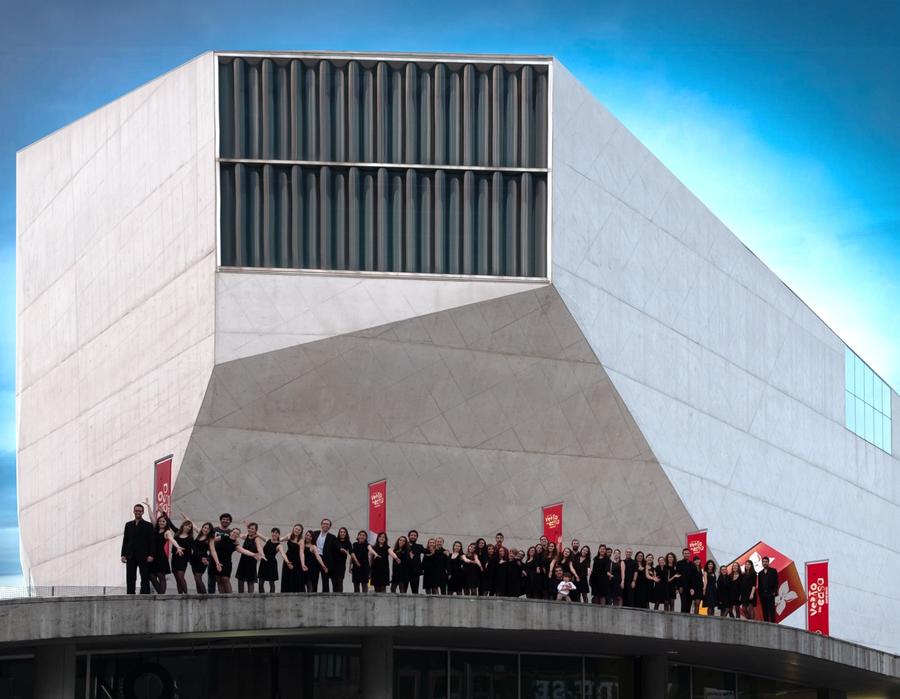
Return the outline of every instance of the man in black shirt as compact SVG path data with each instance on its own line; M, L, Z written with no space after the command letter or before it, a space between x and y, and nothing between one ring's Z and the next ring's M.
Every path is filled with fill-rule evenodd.
M150 594L150 588L149 564L152 560L152 556L154 545L154 531L151 523L143 519L144 509L143 504L135 504L133 508L134 519L125 524L121 552L121 561L126 564L126 594L135 594L137 572L140 571L140 594Z
M757 591L762 609L763 619L765 621L774 623L776 621L775 610L775 598L777 594L779 581L777 571L770 567L770 561L768 557L762 557L763 570L759 572L757 579Z
M213 539L210 543L211 547L215 545L215 541L222 537L229 538L231 530L232 516L228 513L222 513L219 518L219 526L214 527L213 532ZM207 572L207 592L213 595L216 591L216 568L211 557Z
M422 574L422 557L425 550L423 546L417 543L418 537L418 533L415 529L408 532L408 540L410 548L411 563L409 577L409 586L411 594L418 594L420 578Z
M694 587L694 566L691 560L690 551L687 547L682 550L683 558L676 563L676 573L680 576L677 580L677 586L680 602L680 612L685 613L690 613L693 598L698 592Z

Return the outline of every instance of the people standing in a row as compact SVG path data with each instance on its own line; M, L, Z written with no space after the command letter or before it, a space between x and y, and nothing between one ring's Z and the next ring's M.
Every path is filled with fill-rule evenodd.
M274 592L280 580L280 592L342 592L345 576L349 571L355 593L366 593L370 586L377 592L413 593L444 594L557 599L563 592L567 601L672 611L678 597L681 611L698 613L702 605L710 615L717 609L722 616L754 618L757 601L761 604L765 621L774 621L778 577L766 558L758 576L751 560L717 570L714 560L704 565L685 548L679 561L671 551L660 557L626 548L624 558L618 550L601 543L595 556L577 540L562 548L544 537L526 550L505 547L503 533L497 533L492 544L481 538L465 546L457 540L447 550L441 537L429 538L423 546L415 529L389 543L383 531L371 543L367 531L359 531L352 542L347 528L341 527L334 535L330 519L324 517L318 530L306 530L296 523L284 539L279 528L271 528L268 539L259 533L256 522L245 523L246 534L231 526L231 514L221 513L218 528L206 521L195 534L194 523L186 514L178 527L163 513L152 524L143 519L145 506L138 504L124 530L121 557L126 566L127 592L134 594L137 574L141 576L141 593L166 592L168 574L175 576L177 593L188 593L187 571L190 567L197 593L232 592L232 556L239 553L235 574L240 592Z

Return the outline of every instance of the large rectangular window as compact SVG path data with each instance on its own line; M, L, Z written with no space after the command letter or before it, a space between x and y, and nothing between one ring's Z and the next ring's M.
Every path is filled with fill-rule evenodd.
M347 57L220 55L218 60L221 265L239 267L546 278L548 195L549 62L493 62Z
M888 453L892 453L892 442L891 389L877 374L850 349L845 348L845 426L862 438Z

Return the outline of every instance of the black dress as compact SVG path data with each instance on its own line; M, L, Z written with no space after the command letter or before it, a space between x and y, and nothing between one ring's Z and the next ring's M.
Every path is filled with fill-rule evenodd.
M740 587L740 603L744 605L750 605L755 604L756 600L755 593L751 599L757 580L757 574L754 568L750 571L744 573L741 578Z
M171 553L171 566L172 572L185 572L190 562L193 538L189 536L181 537L176 537L176 542L183 548L183 552L179 555L178 550L173 545Z
M464 588L477 593L479 588L481 573L478 563L473 560L464 564L464 577L465 583Z
M166 543L165 532L154 531L154 543L153 560L151 564L151 573L164 574L170 574L171 570L168 558L165 549Z
M728 578L729 602L732 607L740 605L741 601L740 599L741 585L743 575L739 573L736 579L733 575L729 574Z
M536 559L532 558L531 560L526 560L523 564L523 569L525 574L523 586L526 597L530 599L537 597L535 593L537 570L538 564Z
M669 589L669 581L668 583L669 569L665 566L656 566L655 573L659 580L653 585L652 601L656 604L664 604L668 601Z
M370 568L368 548L368 542L364 543L354 542L351 547L352 554L358 559L359 565L357 565L351 560L351 579L354 584L368 585L370 574Z
M438 587L443 591L447 591L449 582L449 553L442 547L435 550L439 557L440 563L438 567Z
M261 582L266 581L274 581L278 580L277 553L279 546L270 540L267 540L263 547L263 553L264 557L259 563L258 574L258 578Z
M492 563L492 582L491 593L495 596L506 596L507 592L507 569L509 565L508 561L501 561L499 557L495 557Z
M668 595L671 602L675 600L681 580L681 578L674 577L679 574L678 566L671 566L667 565Z
M635 607L647 609L650 597L650 581L646 576L646 564L636 565L635 571L637 578L634 593L634 601Z
M590 587L592 596L604 601L609 597L610 585L610 580L607 574L610 570L610 559L604 556L602 557L598 555L593 558L590 580Z
M573 560L573 566L578 579L574 580L576 587L576 592L586 597L589 593L589 576L590 559L582 559L580 555Z
M516 598L523 594L523 562L517 559L509 561L506 565L506 596Z
M718 603L717 586L717 581L715 573L706 573L706 585L703 594L703 605L709 610L708 614L713 614Z
M730 607L730 576L728 573L719 575L716 582L717 600L720 611L724 611Z
M285 560L282 565L281 578L281 592L304 592L302 570L300 556L300 550L303 543L288 540L286 544L286 551L284 555ZM292 569L288 567L288 561L294 567Z
M423 557L421 565L423 576L423 586L426 591L440 587L440 570L444 563L444 556L436 551L430 554L426 551Z
M451 554L448 563L448 591L452 594L454 593L459 594L466 586L466 568L462 558L462 554Z
M637 562L633 559L624 559L625 567L625 572L623 582L623 605L631 607L637 606L636 602L637 592L637 585L634 577L637 570ZM635 587L632 589L632 583L635 583Z
M216 572L216 576L230 578L232 574L232 556L237 547L235 543L229 536L220 536L215 542L216 551L222 570Z
M610 572L612 573L612 577L610 580L609 591L610 597L614 599L623 596L623 575L621 569L621 560L619 563L610 560Z
M192 548L190 562L192 572L196 575L204 575L211 559L209 551L209 546L210 542L208 538L202 540L198 539L194 539L192 543Z
M236 578L241 581L248 582L255 582L257 578L257 559L253 556L241 553L236 573ZM244 548L256 554L258 547L256 538L246 537L243 543Z
M371 566L371 584L377 588L386 588L390 581L388 545L376 545L372 548L379 557L373 559Z
M410 549L406 547L394 551L399 560L392 560L392 565L391 586L397 586L408 585L413 564L410 555Z
M497 560L496 556L490 557L486 552L478 556L482 565L482 569L478 589L479 595L483 596L487 596L493 593L494 576L496 567Z

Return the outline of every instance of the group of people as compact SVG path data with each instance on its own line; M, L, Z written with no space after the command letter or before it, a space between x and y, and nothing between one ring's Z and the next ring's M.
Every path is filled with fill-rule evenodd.
M279 528L272 528L267 538L259 533L257 523L246 523L246 532L232 525L232 515L223 512L216 527L209 521L197 528L186 515L177 527L166 514L159 514L154 525L143 518L145 507L137 503L124 532L121 557L126 566L127 593L135 594L137 573L141 575L140 593L166 593L168 574L174 576L178 593L187 594L189 568L197 593L231 593L233 576L241 592L275 592L277 582L281 592L343 592L348 569L355 593L385 592L469 595L547 599L673 611L678 598L680 612L699 614L702 606L709 614L754 619L758 601L765 620L774 622L778 576L765 557L758 572L751 560L719 567L710 559L704 565L685 548L679 560L673 552L657 557L627 548L624 553L602 543L595 555L575 538L567 548L544 537L527 549L506 548L503 533L497 533L492 544L481 538L466 545L456 540L447 548L442 537L428 538L423 546L415 529L390 544L385 532L378 533L373 542L363 529L352 540L345 526L333 533L330 519L322 519L319 530L308 530L296 523L285 538ZM231 559L239 553L236 570Z

